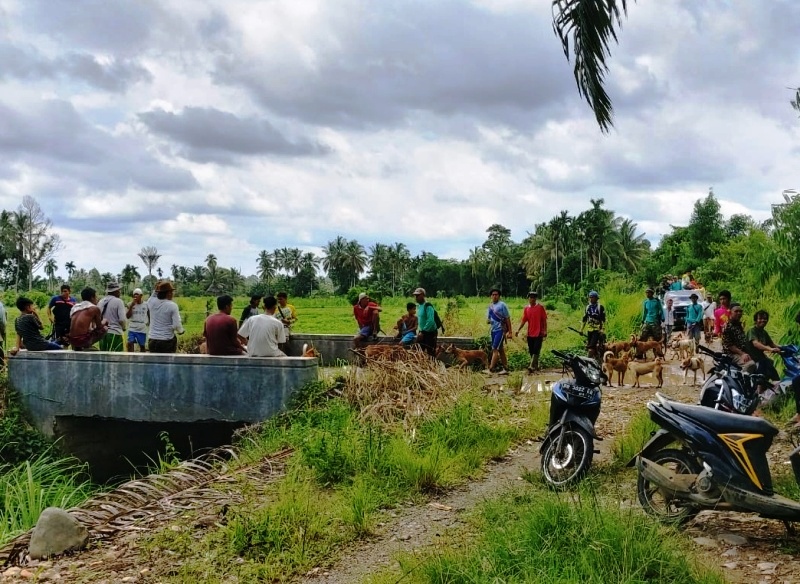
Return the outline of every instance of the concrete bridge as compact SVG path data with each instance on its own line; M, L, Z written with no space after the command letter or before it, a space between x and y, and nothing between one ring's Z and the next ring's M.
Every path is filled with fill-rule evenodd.
M318 377L318 360L300 357L268 358L228 357L203 355L90 352L22 352L8 360L9 384L17 392L37 428L47 436L57 435L59 418L66 417L111 419L137 422L188 423L207 421L251 423L265 420L284 409L293 391Z

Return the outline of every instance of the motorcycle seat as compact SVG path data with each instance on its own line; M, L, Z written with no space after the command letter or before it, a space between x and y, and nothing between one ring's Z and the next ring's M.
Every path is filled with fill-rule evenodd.
M779 433L779 429L763 418L725 412L704 406L684 404L670 401L669 405L673 410L689 417L712 429L718 433L742 433L761 434L772 438Z

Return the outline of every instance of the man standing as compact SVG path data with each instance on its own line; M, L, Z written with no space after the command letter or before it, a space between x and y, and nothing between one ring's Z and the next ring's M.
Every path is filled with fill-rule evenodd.
M138 345L140 352L146 352L146 341L147 327L149 324L149 312L147 304L143 302L142 295L144 294L140 288L136 288L133 292L133 301L127 306L126 317L128 321L127 352L135 352L135 346Z
M227 294L217 298L217 305L219 312L207 318L204 325L203 336L206 340L207 346L207 354L212 355L242 355L244 350L237 334L237 322L231 315L233 302L233 298Z
M81 291L82 301L74 305L70 311L71 321L69 329L69 341L74 351L93 350L93 345L104 336L107 328L106 321L102 319L101 313L97 305L96 291L92 288L88 287Z
M663 317L662 319L664 327L664 346L666 347L670 340L674 326L674 315L673 300L671 297L667 299L666 304L663 309Z
M703 308L698 302L698 296L695 292L690 295L691 304L687 306L686 315L686 329L689 337L694 339L695 343L699 345L703 323Z
M720 337L730 317L731 311L731 293L726 290L721 290L718 295L718 300L717 307L714 312L715 325L714 326L714 334Z
M423 288L419 287L414 290L413 294L417 303L417 342L426 353L435 359L438 340L438 330L434 316L434 308L432 304L426 301L426 292Z
M286 344L291 340L291 327L297 320L297 312L295 308L292 304L288 304L288 296L286 292L280 292L276 295L277 303L275 316L284 324L286 341L280 348L286 354Z
M260 295L254 295L250 297L250 301L248 305L244 309L242 313L241 317L239 321L240 328L246 319L259 314L259 306L262 296Z
M713 340L714 322L714 313L717 307L712 295L708 294L704 303L702 304L703 308L703 314L704 332L705 340L707 344Z
M586 308L583 316L580 330L581 334L585 328L588 328L587 337L587 351L589 358L599 358L598 351L603 342L603 335L604 325L606 318L604 307L599 304L599 293L593 290L588 293L589 303Z
M520 325L517 332L517 337L523 327L527 322L528 327L527 334L527 340L528 348L531 359L527 372L532 373L540 371L539 364L539 358L544 338L547 336L547 317L546 312L543 306L537 302L537 292L531 291L528 295L529 305L524 309Z
M499 360L502 365L499 374L503 375L507 374L508 365L507 358L504 346L506 338L513 338L513 333L511 320L509 311L505 303L500 300L500 290L495 288L491 290L490 296L491 300L487 310L487 324L491 324L490 329L492 351L492 355L489 370L491 372Z
M56 341L65 346L69 344L68 338L70 329L70 314L72 307L77 304L77 300L71 296L71 289L69 285L63 284L60 290L60 295L53 296L48 304L47 313L50 323L53 324L56 337Z
M15 350L14 353L18 352L23 345L29 351L40 351L61 350L64 348L60 344L46 340L41 333L43 325L38 315L34 302L26 297L19 297L16 302L16 306L20 311L21 315L15 320L15 328L17 337Z
M379 329L379 320L381 308L376 303L372 301L366 293L363 292L359 294L357 303L354 306L354 316L360 330L353 340L353 346L356 350L360 348L362 343L372 337L376 336Z
M274 296L266 296L264 300L265 313L248 318L239 330L238 334L242 343L246 343L247 355L251 357L282 357L286 355L279 349L279 345L286 342L284 325L275 317L277 302Z
M645 342L651 339L661 341L661 325L663 318L663 308L658 300L654 296L654 290L651 288L646 288L646 298L643 302L642 323L641 335L639 340Z
M106 294L97 305L101 312L101 318L106 320L108 328L106 333L99 343L98 348L102 351L120 352L124 351L123 334L126 328L126 309L124 304L120 297L120 284L114 281L112 281L107 284Z
M156 294L148 299L147 305L150 316L150 338L148 342L148 350L152 353L177 353L177 335L185 332L182 325L178 306L173 300L175 288L168 280L156 284Z

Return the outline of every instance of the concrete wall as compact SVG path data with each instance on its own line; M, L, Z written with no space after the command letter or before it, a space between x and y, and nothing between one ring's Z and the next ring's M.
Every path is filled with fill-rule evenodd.
M40 432L53 436L56 418L60 416L95 417L145 422L195 422L207 420L230 422L257 422L269 418L284 408L293 390L318 377L318 360L298 357L273 358L222 357L203 355L128 354L124 353L59 351L55 352L21 352L8 360L9 383L18 392Z
M334 366L341 361L353 362L355 357L351 349L353 345L353 335L307 334L294 334L287 349L289 355L302 355L302 345L306 343L313 345L320 354L323 366ZM461 349L471 349L476 348L474 339L469 337L439 337L438 341L439 345L453 344ZM396 340L392 337L379 337L377 341L368 344L397 344Z

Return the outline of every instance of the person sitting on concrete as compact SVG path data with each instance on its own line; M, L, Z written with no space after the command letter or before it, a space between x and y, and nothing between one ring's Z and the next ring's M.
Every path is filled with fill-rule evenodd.
M418 320L416 314L418 306L414 303L410 302L406 304L407 313L400 318L395 326L398 331L398 337L399 341L404 347L408 347L416 341Z
M217 297L217 305L219 312L207 318L204 325L203 336L206 341L207 355L242 355L244 350L237 334L237 322L231 315L233 304L233 298L227 294Z
M98 308L101 312L101 316L107 323L108 328L106 333L97 346L101 351L120 352L124 352L124 347L123 334L126 330L127 320L125 304L120 298L121 292L121 288L119 282L112 281L107 284L106 295L98 303Z
M63 348L60 344L46 340L41 333L43 326L38 314L34 303L31 299L24 297L19 297L16 302L16 306L20 310L21 314L15 321L15 327L17 338L15 349L11 354L16 354L23 346L29 351L41 351L62 350Z
M360 330L353 340L353 348L357 350L361 347L362 343L370 338L375 339L380 329L380 314L381 308L374 302L370 298L367 293L363 292L359 294L357 303L354 306L354 316Z
M241 342L246 345L247 355L251 357L282 357L286 355L279 349L279 345L286 342L284 325L275 316L277 301L274 296L267 296L264 300L265 313L247 319L238 332Z
M72 307L70 312L71 318L69 333L69 340L74 351L95 350L93 345L103 337L106 332L106 323L102 318L100 310L97 306L97 297L96 292L93 288L87 287L81 291L81 302Z
M262 297L261 295L254 295L250 297L250 301L248 305L244 309L241 315L239 322L239 328L249 317L255 316L259 314L259 305L261 301Z
M156 284L156 295L149 298L147 303L150 314L151 325L150 330L150 338L148 342L148 350L152 353L177 353L177 338L176 333L180 335L184 333L178 306L172 299L174 295L175 288L168 280Z

